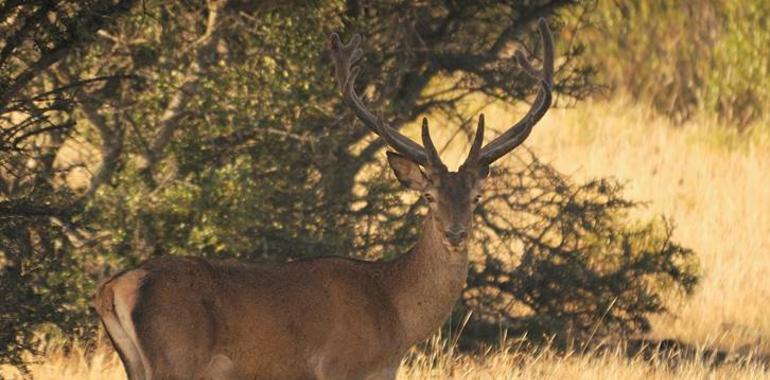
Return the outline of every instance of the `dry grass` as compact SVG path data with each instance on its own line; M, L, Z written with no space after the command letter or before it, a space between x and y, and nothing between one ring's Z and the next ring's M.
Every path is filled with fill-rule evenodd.
M645 359L640 357L628 359L623 353L611 351L591 354L557 354L547 349L538 353L526 353L517 349L497 350L481 356L454 355L442 345L433 345L434 349L428 353L412 352L401 367L398 380L435 379L466 379L470 380L505 379L622 379L626 380L675 379L749 379L770 378L762 367L749 363L743 363L714 367L707 363L695 361L684 362L677 366L671 366L668 361L661 358ZM87 354L82 348L77 347L66 354L61 351L53 350L39 362L30 366L32 377L37 380L122 380L126 378L121 364L116 354L106 346L94 353ZM12 380L21 379L20 373L12 369L0 370L0 377Z
M673 379L751 379L768 378L763 369L754 364L739 363L717 367L713 367L708 363L693 361L684 362L676 366L671 366L669 361L662 357L646 359L640 357L628 359L623 353L616 351L588 354L571 353L559 355L548 349L535 354L514 350L492 352L482 357L454 356L440 350L438 354L418 354L401 369L399 379L476 379L480 380L495 379L622 379L626 380Z
M676 338L700 347L717 346L737 353L770 352L770 320L766 314L770 308L770 158L770 142L760 137L736 145L726 134L702 124L674 127L639 107L631 107L621 102L584 104L574 109L552 111L530 140L530 145L542 158L577 179L600 176L614 176L628 183L626 196L650 203L637 217L664 214L672 218L677 227L675 238L699 253L704 273L703 282L694 297L686 301L671 299L674 315L657 318L654 322L655 336ZM511 379L526 378L549 379L575 378L596 379L705 379L770 378L764 369L748 364L713 367L701 361L685 361L672 369L665 360L633 358L612 351L587 355L559 355L547 350L539 354L527 354L517 349L495 350L486 355L473 357L452 354L444 347L436 345L430 354L413 353L402 368L399 379ZM39 363L30 366L36 379L124 379L122 367L114 354L104 349L89 355L77 347L69 354L53 351ZM509 110L495 108L487 111L487 126L504 126L512 122ZM13 378L10 370L6 369L5 376Z
M770 142L759 136L741 144L732 144L729 136L718 129L695 123L678 128L652 116L648 111L619 102L609 104L592 104L575 109L554 111L532 141L533 147L544 160L551 161L557 168L578 178L605 176L614 176L628 183L625 194L632 199L650 202L641 217L662 214L671 217L676 226L675 238L698 253L704 273L703 281L693 298L674 305L674 316L656 319L654 326L658 336L678 338L696 344L715 344L737 348L753 346L767 353L770 348L770 319L766 316L770 306L770 151ZM504 120L503 115L490 115L494 121Z

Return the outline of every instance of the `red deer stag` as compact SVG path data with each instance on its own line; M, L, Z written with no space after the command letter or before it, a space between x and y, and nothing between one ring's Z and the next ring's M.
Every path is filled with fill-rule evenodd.
M279 264L252 264L187 257L165 257L152 259L108 279L98 287L94 305L131 379L394 379L403 356L410 347L430 336L443 323L464 287L468 267L467 246L474 209L490 164L521 144L551 105L554 51L551 33L545 20L538 21L544 50L543 68L537 71L520 51L515 55L522 68L539 82L540 90L532 107L522 119L482 148L485 121L482 115L467 159L457 172L450 172L440 159L424 119L422 126L422 146L406 137L367 110L353 87L359 68L353 65L362 55L358 35L344 45L336 34L331 35L331 53L335 62L337 79L347 104L367 128L381 136L394 151L387 152L388 161L399 181L408 188L420 192L430 206L419 237L412 249L392 261L369 262L340 257L326 257Z

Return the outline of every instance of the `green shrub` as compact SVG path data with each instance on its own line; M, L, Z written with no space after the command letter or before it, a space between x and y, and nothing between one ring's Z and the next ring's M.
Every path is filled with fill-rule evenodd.
M690 1L636 0L619 2L600 0L592 17L595 28L585 35L588 47L586 57L598 67L606 82L616 88L626 90L637 98L650 103L656 109L679 123L699 114L717 118L727 125L743 130L766 115L770 100L770 4L761 0L747 0L726 2L714 0L700 0Z
M500 326L518 334L526 334L532 341L542 341L556 337L561 344L580 342L609 335L628 335L648 332L651 327L648 316L666 311L665 299L674 294L691 294L699 279L698 261L693 251L672 241L672 227L664 218L639 223L628 219L628 212L641 205L622 197L623 186L611 179L597 179L577 184L534 157L529 157L527 166L520 168L502 168L497 171L493 185L479 212L480 229L477 240L481 255L472 265L466 290L462 302L466 309L473 310L476 333L496 341Z

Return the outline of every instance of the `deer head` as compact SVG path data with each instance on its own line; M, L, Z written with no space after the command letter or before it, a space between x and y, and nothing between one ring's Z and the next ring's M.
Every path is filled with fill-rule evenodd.
M433 219L442 233L442 243L452 251L463 250L466 246L472 220L472 213L479 200L482 187L489 172L489 165L521 144L529 135L533 127L542 117L551 105L552 98L554 49L552 37L546 21L540 18L538 25L544 51L543 68L538 71L520 50L514 55L522 69L539 82L540 87L536 100L526 115L496 138L484 146L484 115L480 115L478 124L468 157L456 172L450 172L442 162L430 136L427 118L422 121L422 146L405 136L368 110L355 91L355 80L361 69L354 64L364 55L359 46L362 37L355 35L344 45L337 34L331 34L331 50L338 82L344 96L344 100L366 127L383 138L392 150L388 152L388 161L399 181L407 188L420 192L429 205L431 211L428 217Z

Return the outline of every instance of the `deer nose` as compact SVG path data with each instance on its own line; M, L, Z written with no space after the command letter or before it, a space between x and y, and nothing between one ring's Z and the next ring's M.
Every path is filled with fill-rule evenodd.
M445 236L449 243L455 246L459 245L465 241L467 237L467 233L465 229L447 229L445 232Z

